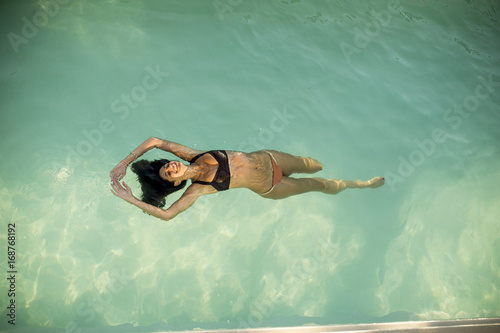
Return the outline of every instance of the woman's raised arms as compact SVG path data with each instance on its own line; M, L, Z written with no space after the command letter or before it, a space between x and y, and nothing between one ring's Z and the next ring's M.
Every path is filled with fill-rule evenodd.
M139 157L151 149L156 148L169 152L188 162L195 156L203 152L198 150L192 149L183 145L173 142L153 137L150 137L130 153L121 161L113 169L110 173L110 178L115 179L122 180L126 173L127 167Z

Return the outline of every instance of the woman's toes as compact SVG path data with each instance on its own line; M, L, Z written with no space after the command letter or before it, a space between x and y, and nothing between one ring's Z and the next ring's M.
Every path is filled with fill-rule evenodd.
M369 183L368 187L373 188L377 188L385 184L385 178L381 177L375 177L367 182L369 182Z

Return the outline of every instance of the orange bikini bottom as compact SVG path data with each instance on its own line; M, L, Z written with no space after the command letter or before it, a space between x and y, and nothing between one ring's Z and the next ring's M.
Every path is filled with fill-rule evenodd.
M271 189L265 193L263 194L266 194L272 191L275 186L283 177L283 173L281 167L279 166L274 158L271 153L266 151L269 155L270 156L273 170L272 185Z
M274 187L283 177L282 169L281 168L276 162L273 156L270 154L272 166L273 168L273 177L272 186Z

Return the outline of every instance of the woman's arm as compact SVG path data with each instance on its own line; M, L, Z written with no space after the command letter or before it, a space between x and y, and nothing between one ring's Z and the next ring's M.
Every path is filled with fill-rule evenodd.
M192 158L201 153L205 151L197 150L193 149L177 143L169 141L156 138L159 142L158 148L171 153L186 161L190 162Z
M159 146L161 140L151 137L145 141L130 153L121 161L116 165L110 173L110 178L121 180L125 176L126 172L128 166L139 157L148 151L154 148Z
M145 141L141 144L128 155L126 157L122 162L124 162L128 165L129 165L145 153L154 148L158 148L159 145L161 140L158 139L153 137L151 137Z
M209 186L203 186L198 184L190 186L177 201L172 204L167 210L153 206L142 201L135 197L132 193L130 187L123 182L123 187L118 180L114 179L112 183L112 193L117 196L134 205L141 209L147 213L163 220L167 221L173 218L193 205L198 198L203 195L216 192L211 190Z

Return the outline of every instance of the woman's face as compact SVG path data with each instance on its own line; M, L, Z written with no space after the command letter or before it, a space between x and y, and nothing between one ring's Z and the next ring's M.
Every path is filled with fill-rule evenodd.
M187 166L177 161L170 161L170 162L161 167L159 171L160 177L165 180L172 182L180 181L185 180L181 178L187 170Z

